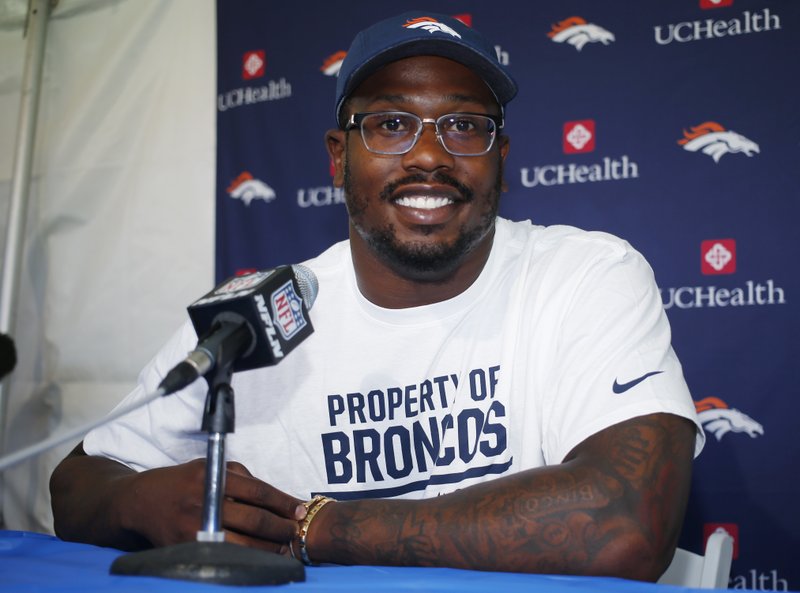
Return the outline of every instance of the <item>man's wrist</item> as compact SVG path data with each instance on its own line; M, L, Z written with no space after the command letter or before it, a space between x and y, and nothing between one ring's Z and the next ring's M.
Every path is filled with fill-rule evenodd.
M115 477L107 483L113 490L108 492L104 497L108 504L106 508L106 515L109 521L104 529L117 532L114 546L130 550L144 548L155 545L143 528L149 523L141 520L141 516L147 516L153 512L147 509L147 501L142 499L142 488L140 484L143 472L136 472L126 467L126 472Z
M141 474L130 470L130 475L120 475L109 481L109 486L113 488L113 495L107 497L109 504L109 511L113 524L124 531L136 532L139 525L137 518L141 489L138 484Z
M303 504L306 508L307 512L305 517L298 522L297 549L300 560L306 565L312 565L316 564L310 559L308 548L308 537L312 522L320 510L330 502L337 502L333 499L322 495L318 495Z

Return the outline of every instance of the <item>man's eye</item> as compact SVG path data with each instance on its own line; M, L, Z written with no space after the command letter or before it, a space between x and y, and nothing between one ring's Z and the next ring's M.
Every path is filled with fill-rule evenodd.
M396 131L401 128L401 124L398 120L394 119L391 119L382 121L381 127L389 131Z
M453 118L445 122L445 129L447 132L460 133L472 133L476 131L477 127L475 121L470 118Z
M377 126L380 130L388 132L400 132L408 129L407 123L402 118L393 117L380 120Z

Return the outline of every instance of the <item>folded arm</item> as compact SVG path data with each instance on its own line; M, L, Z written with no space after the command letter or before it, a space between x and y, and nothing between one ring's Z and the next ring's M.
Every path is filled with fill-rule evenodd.
M585 440L570 453L562 464L530 470L476 485L437 498L419 501L367 500L327 504L314 519L308 534L308 553L313 561L353 564L448 566L473 569L549 573L608 575L655 581L670 563L678 539L688 497L695 432L693 423L669 413L640 417L615 425Z
M487 570L543 573L607 575L656 581L670 562L678 539L688 497L696 427L689 420L663 413L634 418L603 430L575 447L561 464L529 470L471 486L443 496L417 501L377 499L331 503L315 516L307 535L307 551L313 561L352 564L443 566ZM50 481L56 532L62 538L127 549L134 549L193 540L201 522L204 466L202 461L139 472L106 458L86 456L80 446L57 467ZM306 515L300 501L255 478L241 464L228 464L223 520L227 540L288 555L290 542L297 552L298 521Z

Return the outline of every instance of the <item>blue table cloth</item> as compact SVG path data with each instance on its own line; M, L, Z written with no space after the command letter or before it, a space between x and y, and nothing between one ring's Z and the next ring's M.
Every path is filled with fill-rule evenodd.
M306 582L272 586L243 587L148 577L110 575L109 568L114 559L123 553L118 550L62 541L50 535L16 531L0 531L0 591L19 593L90 593L98 591L164 593L223 591L286 591L292 593L356 592L405 593L409 592L498 593L599 593L655 593L688 592L694 590L613 578L537 575L474 571L442 568L342 566L306 567Z

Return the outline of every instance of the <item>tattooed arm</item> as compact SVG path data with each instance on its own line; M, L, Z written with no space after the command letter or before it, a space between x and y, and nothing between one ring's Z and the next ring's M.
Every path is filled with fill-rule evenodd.
M446 566L472 569L547 573L609 575L655 581L669 565L678 539L688 497L695 432L693 423L671 414L656 414L627 420L592 436L573 449L562 464L529 470L470 487L432 499L415 501L367 500L327 504L313 521L306 543L312 561L355 564Z

